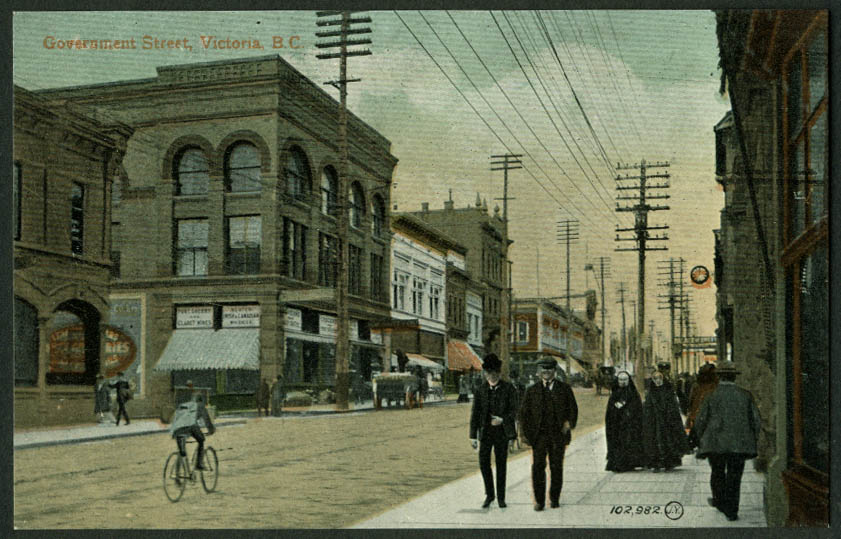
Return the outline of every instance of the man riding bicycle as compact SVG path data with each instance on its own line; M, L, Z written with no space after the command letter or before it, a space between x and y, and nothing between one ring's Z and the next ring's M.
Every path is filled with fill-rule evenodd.
M205 405L204 396L196 393L191 401L180 404L176 410L172 425L170 430L177 443L180 454L186 457L185 438L190 435L198 442L198 455L196 469L203 470L203 453L205 437L200 427L205 426L210 436L216 431Z

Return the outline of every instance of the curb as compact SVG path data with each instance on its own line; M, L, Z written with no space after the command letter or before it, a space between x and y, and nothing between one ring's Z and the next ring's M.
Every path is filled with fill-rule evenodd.
M18 444L14 445L14 451L18 450L31 449L50 446L61 445L76 444L118 438L155 434L170 433L168 428L153 430L147 430L132 432L119 432L109 433L98 436L92 436L81 438L73 438L31 442ZM246 424L247 420L243 419L241 420L232 420L216 424L217 428L234 425Z

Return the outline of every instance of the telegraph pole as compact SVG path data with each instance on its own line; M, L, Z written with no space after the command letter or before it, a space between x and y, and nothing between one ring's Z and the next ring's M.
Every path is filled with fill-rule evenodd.
M599 257L599 269L598 282L600 282L601 306L601 361L602 365L607 365L606 359L605 348L605 291L604 278L610 276L610 257ZM589 269L595 272L594 266L591 264L586 264L585 270Z
M565 341L566 345L565 353L567 365L567 373L570 373L571 361L569 352L573 320L573 316L570 305L571 294L570 289L570 243L579 239L578 220L563 220L558 222L558 241L566 243L566 296L567 336Z
M679 372L680 368L679 356L676 351L675 328L675 311L679 297L676 290L677 282L675 278L676 274L676 262L683 259L670 258L666 261L660 261L659 266L659 276L668 278L665 281L661 280L659 284L667 287L668 293L664 295L658 295L661 306L657 309L670 311L670 349L667 356L672 364L674 370Z
M503 366L503 374L508 374L510 355L509 346L510 348L509 327L511 322L512 294L511 268L508 262L508 200L513 200L508 194L508 171L523 168L520 160L521 154L492 155L491 160L496 159L498 161L491 161L491 171L504 171L503 195L501 199L503 203L503 257L505 262L504 266L507 273L507 289L503 297L503 303L501 311L504 315L504 319L500 325L500 353Z
M671 176L667 173L651 174L646 173L648 168L658 168L669 167L670 163L646 163L644 159L638 164L630 165L617 165L616 170L640 169L639 176L617 176L617 191L635 190L636 194L628 196L617 196L617 200L630 201L636 203L629 206L620 206L617 201L616 212L633 212L635 216L635 226L631 228L624 228L616 227L616 241L636 241L636 246L632 248L616 248L616 251L638 251L638 302L639 306L636 324L636 332L640 337L644 331L645 319L645 251L662 250L667 250L667 247L647 247L647 241L663 241L668 240L668 235L656 236L649 235L650 230L667 230L669 225L655 226L648 226L648 212L652 211L669 210L668 206L653 206L647 202L650 200L670 198L668 194L652 195L647 194L647 190L654 189L665 189L669 187L668 182L646 185L647 179L667 179ZM636 344L637 354L635 360L635 371L641 368L641 338L636 338ZM634 237L620 237L618 232L634 232ZM635 185L625 185L620 182L634 180L639 182Z
M622 346L622 351L623 369L627 369L627 353L626 330L625 302L624 293L627 291L624 286L624 282L621 282L618 292L620 295L620 299L617 303L621 303L622 321L622 334L621 338ZM636 371L634 374L636 380Z
M370 28L350 28L354 24L371 24L370 17L351 17L351 11L318 11L316 25L320 27L331 26L339 26L340 30L316 31L316 37L321 38L339 37L339 41L321 42L316 44L317 48L339 48L339 52L317 54L318 59L340 59L340 74L338 80L324 82L340 90L339 120L338 133L339 137L338 226L339 245L338 262L339 270L336 285L336 300L337 316L335 365L336 369L336 408L339 412L348 410L349 376L349 356L348 281L349 277L348 254L349 220L348 209L349 172L348 161L347 110L347 83L361 81L361 79L347 79L347 58L353 56L371 55L371 50L348 50L349 46L370 44L371 40L367 38L357 39L348 39L350 34L366 34L371 32Z

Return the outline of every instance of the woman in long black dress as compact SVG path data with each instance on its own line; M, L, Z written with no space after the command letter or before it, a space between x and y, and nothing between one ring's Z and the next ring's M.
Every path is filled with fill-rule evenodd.
M605 415L605 423L607 446L607 461L606 470L617 472L630 471L637 467L645 466L645 459L641 434L643 425L643 407L641 399L628 372L622 371L617 376L617 380L612 389Z
M665 384L663 374L655 371L652 376L652 382L647 393L643 411L643 434L644 446L648 467L657 472L661 469L670 470L681 464L682 457L691 452L687 436L683 426L676 395L670 384Z

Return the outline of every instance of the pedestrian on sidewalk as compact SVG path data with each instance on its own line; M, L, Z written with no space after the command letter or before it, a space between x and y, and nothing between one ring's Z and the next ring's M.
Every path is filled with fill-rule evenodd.
M617 380L612 389L607 405L605 416L605 428L607 447L607 459L606 470L620 473L631 471L646 464L642 438L643 426L643 408L642 401L629 373L622 370L617 376Z
M736 521L738 517L741 478L746 460L757 457L757 446L761 425L761 418L751 395L748 391L735 385L735 380L739 372L732 361L722 361L716 369L719 380L717 388L704 400L694 426L699 441L698 458L709 458L711 470L710 482L712 497L707 499L709 504L725 514L729 521Z
M262 411L265 410L265 415L269 416L270 389L266 378L262 378L255 395L257 410L257 415L258 417L262 415Z
M98 373L96 377L95 394L95 408L94 412L97 416L100 423L105 420L105 413L110 411L110 390L108 385L105 381L104 375Z
M546 493L546 461L548 456L550 471L549 497L552 509L559 507L559 500L563 483L563 463L565 448L571 441L571 429L575 428L578 416L578 407L572 390L568 384L556 379L557 361L553 358L545 358L538 363L540 380L526 390L519 413L519 421L524 439L532 446L533 458L531 471L535 511L542 511L545 505Z
M109 387L116 389L117 396L118 410L116 417L116 425L119 426L120 420L124 416L126 425L131 424L125 407L125 403L132 398L132 392L129 384L125 377L125 373L121 371L118 373L116 381L109 384Z
M683 456L691 452L687 436L683 426L677 398L670 384L666 384L662 373L657 371L652 374L650 387L648 391L643 409L643 442L648 467L657 473L662 469L669 471L681 464Z
M277 375L276 380L272 385L270 390L271 396L271 410L272 416L279 417L282 415L282 406L286 396L283 386L282 377L281 375Z
M481 508L488 508L496 497L500 508L505 508L507 460L509 440L516 438L515 422L517 405L517 395L512 383L500 379L502 363L496 355L491 353L484 358L483 365L485 381L476 388L470 419L469 436L473 448L479 448L479 464L485 487L485 499ZM491 449L494 453L496 466L496 491L494 487L494 480L491 468Z
M458 391L459 395L457 401L460 403L465 402L469 402L469 388L468 373L463 373L459 376L458 385Z
M690 444L693 448L698 446L698 441L695 430L693 429L697 416L706 397L714 391L718 384L718 378L716 374L715 365L712 363L707 363L699 369L697 381L693 385L690 391L689 403L685 426L689 432Z

